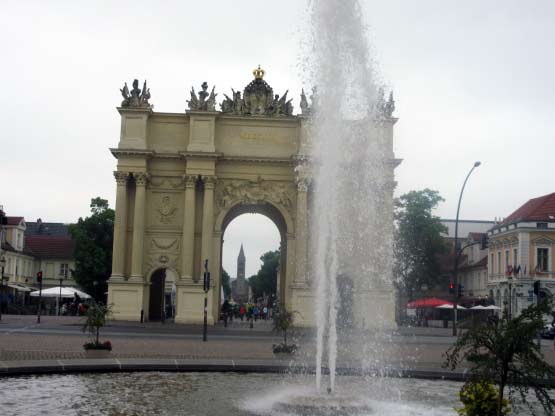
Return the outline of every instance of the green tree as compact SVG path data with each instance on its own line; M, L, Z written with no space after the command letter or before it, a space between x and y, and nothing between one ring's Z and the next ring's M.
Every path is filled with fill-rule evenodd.
M225 269L222 269L222 285L225 299L229 299L231 295L231 291L230 278L229 274L227 273Z
M280 258L281 254L279 249L275 251L270 251L265 253L260 257L262 264L260 269L257 274L249 278L249 283L253 293L254 299L261 297L265 294L267 296L276 294L277 282L277 273L280 262Z
M74 253L76 265L73 275L77 283L87 292L94 295L99 300L103 299L103 295L107 289L106 281L111 275L114 223L114 210L109 207L107 200L98 197L91 200L90 206L92 215L83 219L79 218L77 224L70 225L70 231L76 243Z
M83 324L82 330L83 332L88 331L91 336L93 340L93 344L96 346L100 345L99 336L100 328L104 327L107 319L111 314L111 306L104 305L103 303L99 303L93 302L87 309L85 316L85 320Z
M473 382L477 384L483 382L495 384L498 390L496 409L496 416L502 416L508 413L504 398L505 389L508 388L508 395L512 402L517 395L523 403L529 404L527 394L531 389L547 414L552 414L555 407L555 400L551 398L545 384L545 380L553 380L555 376L555 368L546 362L536 340L537 333L544 327L543 315L551 313L552 307L552 299L546 299L538 305L532 305L522 311L520 315L510 319L505 313L499 321L477 324L461 334L454 345L447 351L445 366L454 369L464 360L468 361L471 365L470 370Z
M394 261L394 268L397 286L411 299L416 292L424 285L432 287L439 283L440 274L439 255L447 252L447 246L441 234L447 231L446 227L441 224L440 218L432 214L432 210L436 208L440 202L444 201L437 191L425 189L420 191L411 191L403 195L395 201L395 217L396 225L394 245L395 256Z

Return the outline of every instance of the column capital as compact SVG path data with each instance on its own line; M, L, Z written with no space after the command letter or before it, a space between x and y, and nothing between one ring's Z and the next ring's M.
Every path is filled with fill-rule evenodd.
M133 175L137 185L141 186L145 186L148 180L149 176L147 173L141 172L134 172Z
M186 188L194 188L196 184L197 178L198 180L198 175L191 175L185 174L187 175L183 175L183 179Z
M215 176L202 176L202 180L206 189L214 189L217 177Z
M126 185L128 177L129 177L129 172L118 171L114 171L113 173L115 178L118 185Z

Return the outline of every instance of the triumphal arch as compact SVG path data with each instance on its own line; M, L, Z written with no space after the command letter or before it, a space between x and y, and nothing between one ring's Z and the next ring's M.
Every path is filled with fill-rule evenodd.
M150 101L150 92L145 81L141 89L136 79L130 90L126 83L121 92L124 98L118 110L121 116L121 128L119 146L110 150L117 159L117 169L114 173L117 185L112 276L109 280L108 300L113 306L113 318L122 320L158 319L164 315L168 287L172 288L175 321L181 323L202 323L204 303L203 278L205 260L213 281L208 296L209 324L217 320L220 304L223 236L227 226L236 217L244 213L262 213L274 221L281 235L281 253L279 291L280 301L297 312L295 325L313 325L313 279L309 270L309 238L310 170L308 162L311 105L303 92L300 100L301 114L293 115L293 107L286 93L280 97L264 79L264 72L260 67L253 71L254 78L242 91L233 91L217 100L215 88L203 83L198 92L191 88L187 111L180 113L154 112Z
M293 115L293 107L286 93L280 97L263 78L265 72L260 68L253 71L254 78L243 90L224 95L217 112L217 93L204 82L197 93L193 88L185 113L155 113L150 101L150 91L144 82L142 89L136 79L130 89L126 83L121 91L124 99L118 110L121 115L121 129L119 146L110 150L117 159L117 169L114 173L117 185L112 276L109 280L109 302L113 304L114 319L129 320L154 319L161 317L164 301L163 294L171 277L175 295L175 322L200 324L203 320L204 293L203 288L204 261L208 259L208 269L211 274L211 288L208 294L208 314L210 324L218 318L220 301L222 238L227 226L235 217L244 213L262 213L274 221L281 235L280 300L300 312L298 323L308 325L312 321L310 307L311 290L307 272L307 205L308 177L300 167L305 163L303 143L310 107L303 93L303 115Z

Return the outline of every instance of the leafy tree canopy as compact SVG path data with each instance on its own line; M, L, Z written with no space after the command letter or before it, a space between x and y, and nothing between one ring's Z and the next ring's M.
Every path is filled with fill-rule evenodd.
M79 219L77 223L70 226L70 231L76 243L74 255L76 263L73 275L77 283L88 293L97 297L100 301L107 289L106 281L111 275L114 223L114 210L109 207L107 200L98 197L91 199L90 209L92 214L88 217Z
M455 369L463 360L467 360L472 366L470 370L474 382L488 382L497 385L499 393L497 397L496 415L500 416L505 415L507 411L504 405L504 394L507 386L512 404L516 395L522 403L528 403L528 393L531 389L547 414L552 414L555 409L555 400L550 395L544 381L555 379L555 368L546 362L536 339L538 333L544 326L543 316L550 313L552 309L552 299L546 299L537 305L532 305L522 311L520 315L509 319L506 313L497 323L494 319L487 323L480 323L461 334L454 345L447 351L445 366Z
M228 273L227 273L225 269L222 269L222 285L224 293L224 298L228 300L231 296L231 292L230 277Z
M448 231L441 223L440 218L432 214L432 210L436 208L440 202L445 201L436 190L425 189L418 191L411 191L403 195L395 201L395 216L396 224L394 248L395 252L395 259L394 266L397 286L410 297L424 285L432 287L439 283L440 273L440 266L438 260L439 255L447 252L447 246L441 234Z
M276 294L277 282L277 273L280 261L280 257L281 255L280 250L265 252L260 258L262 262L261 268L256 275L250 277L249 281L253 294L254 300L267 294L267 296Z

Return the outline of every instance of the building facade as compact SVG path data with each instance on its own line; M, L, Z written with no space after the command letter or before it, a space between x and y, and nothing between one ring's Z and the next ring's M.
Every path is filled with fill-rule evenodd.
M192 88L187 112L183 113L156 113L149 102L150 90L144 84L141 90L136 79L131 92L126 84L121 91L124 99L118 110L121 116L120 140L117 148L110 149L117 161L116 179L117 187L112 276L109 280L109 302L114 304L114 319L139 321L142 311L147 320L154 317L149 309L150 299L160 297L161 293L152 283L152 277L170 270L176 277L176 323L199 323L203 322L203 272L211 272L212 287L208 293L209 323L217 321L220 303L222 238L228 224L236 217L244 213L261 213L275 222L281 236L280 278L278 284L281 301L298 313L295 324L304 326L313 325L313 278L309 270L308 253L310 186L310 107L303 93L301 100L302 115L295 115L286 93L280 98L263 78L264 70L253 70L254 78L244 89L224 98L220 105L221 111L216 110L216 94L205 82L198 93ZM392 313L381 313L393 326L394 310L392 290L385 288L378 299L369 303L369 308ZM387 140L392 161L388 174L393 178L394 162L392 144L394 118L389 117L381 123L380 132ZM355 296L365 300L372 295L358 291ZM371 316L373 310L367 310L364 315Z
M1 256L3 260L3 276L12 300L30 291L39 288L36 276L38 271L43 271L43 287L46 288L60 285L60 278L64 286L76 286L71 271L75 268L74 251L75 245L69 234L67 225L52 223L44 223L40 220L35 223L27 223L23 217L6 216L6 220L3 228L1 245L2 249ZM50 227L56 227L59 231L53 235L45 231Z
M488 231L489 242L488 265L488 286L490 297L495 300L496 305L505 308L513 314L517 314L523 309L537 300L533 290L534 281L538 281L540 285L540 297L555 294L555 261L553 257L553 246L555 242L555 193L531 199L498 224Z

